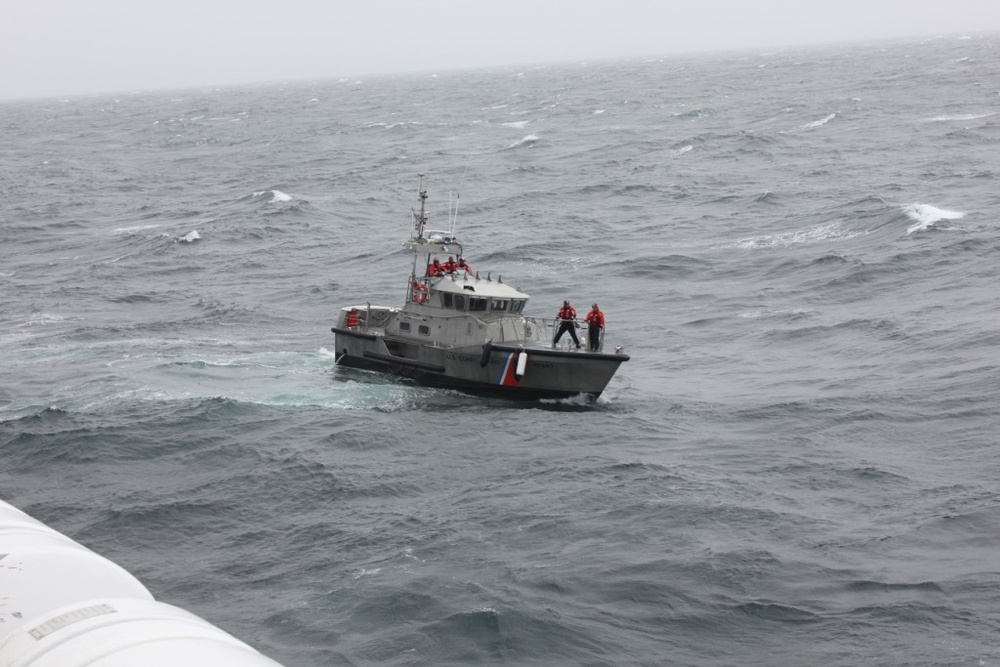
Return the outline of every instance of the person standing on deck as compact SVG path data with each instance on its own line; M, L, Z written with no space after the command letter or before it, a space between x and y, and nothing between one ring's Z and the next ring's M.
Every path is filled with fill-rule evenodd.
M585 319L588 325L588 346L590 351L597 351L600 346L600 339L605 323L604 314L600 310L597 303L594 303L591 311L589 311Z
M558 331L553 342L553 348L557 345L564 332L568 331L578 350L581 346L579 340L575 332L576 322L575 324L576 312L567 299L563 304L563 307L557 312L557 320L560 322Z

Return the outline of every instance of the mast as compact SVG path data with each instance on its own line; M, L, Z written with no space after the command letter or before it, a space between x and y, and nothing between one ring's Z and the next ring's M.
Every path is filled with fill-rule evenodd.
M420 172L418 188L419 210L411 208L413 219L413 229L409 239L403 244L408 250L417 254L429 255L434 253L445 254L462 254L462 246L454 237L454 232L439 230L427 229L429 214L426 207L428 196L423 184L424 174Z

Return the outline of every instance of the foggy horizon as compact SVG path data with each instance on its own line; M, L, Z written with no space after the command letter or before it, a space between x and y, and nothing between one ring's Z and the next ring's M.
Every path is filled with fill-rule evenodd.
M773 0L749 3L715 0L693 7L671 7L640 0L619 0L610 11L604 3L583 0L568 9L516 0L497 10L440 0L412 3L385 0L362 7L338 8L310 0L291 0L279 10L260 1L210 0L199 3L183 0L166 7L142 7L123 0L96 0L85 5L63 0L42 0L11 7L0 45L0 57L7 65L0 76L0 100L47 98L316 81L408 74L451 72L719 53L732 53L969 36L1000 32L1000 3L986 8L968 0L957 0L946 7L923 0L855 0L806 7Z

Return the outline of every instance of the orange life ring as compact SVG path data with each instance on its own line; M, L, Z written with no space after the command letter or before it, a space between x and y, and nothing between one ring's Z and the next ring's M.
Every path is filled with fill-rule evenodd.
M423 284L418 281L414 281L413 286L412 301L419 303L425 303L427 298L428 289L427 285Z

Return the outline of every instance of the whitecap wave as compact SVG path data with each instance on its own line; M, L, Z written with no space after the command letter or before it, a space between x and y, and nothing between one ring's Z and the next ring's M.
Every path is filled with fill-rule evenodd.
M778 234L744 238L735 242L734 246L743 249L774 248L786 247L799 244L819 242L836 239L848 239L863 235L865 231L849 227L839 220L811 228Z
M836 118L837 114L836 113L832 113L827 116L819 120L808 123L802 126L801 125L802 129L807 129L812 128L819 127L826 124L835 118Z
M520 140L511 144L507 149L512 149L527 146L532 146L539 141L539 137L535 135L528 135Z
M45 313L41 312L31 314L25 321L14 325L16 327L46 325L59 322L66 320L65 316L52 313Z
M259 197L269 193L273 196L268 203L277 203L291 201L293 197L279 190L275 189L274 190L270 190L254 192L252 193L254 197Z
M193 230L177 239L182 242L191 243L197 240L201 239L201 237L197 230Z
M985 112L983 113L972 113L964 114L944 115L926 119L926 122L956 122L976 120L990 117L996 114L996 112Z
M160 225L154 224L149 225L143 225L128 227L124 227L113 229L114 233L120 234L133 235L139 232L157 228Z
M375 575L381 572L382 568L376 568L370 569L360 568L353 576L354 579L358 579L367 576Z
M686 145L682 147L673 151L673 154L678 156L693 150L693 145Z
M821 119L804 124L791 130L778 132L781 134L793 134L807 130L820 127L828 123L837 117L837 113L834 112Z
M515 121L503 123L501 124L505 127L520 129L526 126L530 121L525 120L523 121Z
M902 211L914 222L907 230L907 234L912 234L919 231L923 231L932 228L939 222L946 220L952 220L964 218L965 213L940 209L931 205L915 203L917 204L908 204L901 207Z
M743 319L783 318L796 318L812 314L813 311L801 308L759 308L759 309L743 312L738 316Z

